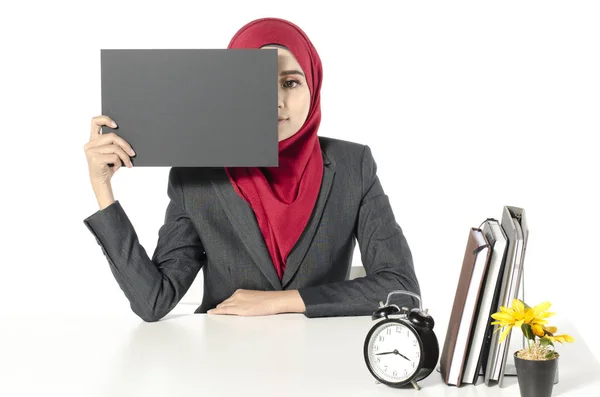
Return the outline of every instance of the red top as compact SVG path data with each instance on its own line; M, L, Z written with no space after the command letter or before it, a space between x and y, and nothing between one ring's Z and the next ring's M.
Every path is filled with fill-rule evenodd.
M322 65L316 50L304 32L291 22L276 18L261 18L248 23L236 33L227 48L258 48L270 44L278 44L284 46L294 55L304 72L311 95L311 103L306 121L297 133L279 143L279 167L243 167L225 168L236 192L247 201L253 210L279 278L282 278L287 258L303 231L310 217L320 189L323 173L323 161L317 133L321 119L320 102L320 92L322 80Z

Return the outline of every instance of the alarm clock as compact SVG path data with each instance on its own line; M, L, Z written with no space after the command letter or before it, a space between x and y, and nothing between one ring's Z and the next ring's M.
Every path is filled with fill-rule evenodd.
M393 291L388 295L386 303L380 302L380 306L372 315L372 320L377 321L372 327L365 338L364 347L364 358L368 369L378 382L393 387L399 388L411 384L415 389L420 390L418 382L431 374L437 364L439 356L439 347L437 338L433 330L434 326L434 320L427 312L422 310L421 299L418 295L408 291ZM415 297L419 303L419 307L411 310L405 307L401 308L394 304L390 304L390 297L395 294L405 294Z

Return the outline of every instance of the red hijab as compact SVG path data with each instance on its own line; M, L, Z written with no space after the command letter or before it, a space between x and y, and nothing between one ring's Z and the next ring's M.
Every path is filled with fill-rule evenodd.
M278 275L282 278L287 258L303 231L310 217L320 189L323 173L323 161L317 133L321 121L320 102L320 93L322 78L322 68L320 59L316 50L306 35L299 27L288 21L276 18L262 18L250 22L241 28L233 37L228 48L258 48L270 44L283 45L294 55L304 72L310 92L311 102L309 111L306 121L296 134L279 142L279 167L244 167L226 168L227 173L236 192L251 205Z

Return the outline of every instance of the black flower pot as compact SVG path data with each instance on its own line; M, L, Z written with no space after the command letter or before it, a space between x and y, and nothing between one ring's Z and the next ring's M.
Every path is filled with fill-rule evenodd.
M529 360L518 358L515 352L514 358L520 392L521 397L551 397L557 369L558 365L558 357L548 360Z

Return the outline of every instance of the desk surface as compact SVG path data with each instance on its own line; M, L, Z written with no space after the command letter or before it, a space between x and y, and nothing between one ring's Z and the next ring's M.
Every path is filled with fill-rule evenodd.
M127 316L102 317L80 316L0 316L0 395L6 396L146 396L341 396L519 396L517 379L511 376L504 386L469 385L459 388L445 386L436 371L420 383L422 390L407 389L398 390L376 383L365 367L362 350L365 335L373 324L369 317L353 317L310 319L294 314L263 317L246 317L182 314L171 314L157 323L144 323L133 315ZM587 350L580 337L576 343L561 347L560 382L555 386L553 396L571 397L600 395L600 364Z

